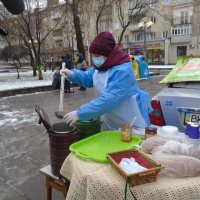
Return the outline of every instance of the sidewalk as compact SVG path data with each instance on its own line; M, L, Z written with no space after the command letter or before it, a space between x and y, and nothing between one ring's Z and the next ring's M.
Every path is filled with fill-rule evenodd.
M38 92L48 91L53 90L52 85L51 87L54 72L50 70L49 70L45 72L43 70L43 80L39 80L37 76L33 77L32 72L33 71L30 71L20 72L20 79L17 79L17 73L0 73L0 86L1 84L0 91L0 97L10 96ZM165 66L165 68L162 66L154 66L150 65L149 68L150 72L150 76L154 76L159 75L166 74L166 69L169 73L171 66Z

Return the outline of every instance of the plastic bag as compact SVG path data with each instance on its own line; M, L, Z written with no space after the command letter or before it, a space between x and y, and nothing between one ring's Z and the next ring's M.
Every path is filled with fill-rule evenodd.
M162 145L164 145L169 139L158 136L154 136L152 137L151 137L143 141L141 145L141 150L145 152L146 153L150 154L155 147Z
M171 141L168 141L163 145L159 148L159 151L164 153L173 154L177 154L191 156L193 155L193 151L194 147L193 145L187 145L183 143L177 142L179 141L175 141L169 140Z
M154 152L152 155L152 157L163 165L164 165L164 169L161 170L158 175L162 177L165 176L176 178L190 177L199 176L200 174L200 160L196 158L189 156L182 155L178 154L171 154L158 152Z

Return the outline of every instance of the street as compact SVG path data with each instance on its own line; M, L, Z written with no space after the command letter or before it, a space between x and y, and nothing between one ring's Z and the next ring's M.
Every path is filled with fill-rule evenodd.
M38 122L39 117L35 111L35 105L41 106L46 112L53 124L62 121L56 117L54 112L59 110L59 97L60 99L59 91L48 91L48 92L28 94L27 95L6 97L0 98L0 127L1 125L0 133L1 137L0 148L0 200L42 200L46 199L45 177L39 173L39 169L49 164L50 163L48 137L46 130L43 125L39 125ZM75 93L65 94L64 101L64 111L67 112L75 110L81 105L91 100L94 96L93 89L88 89L83 92L75 88ZM166 85L158 84L158 83L164 76L160 75L158 76L153 76L147 80L142 80L138 81L139 88L150 93L151 98ZM53 189L53 195L52 199L57 200L64 199L63 195Z

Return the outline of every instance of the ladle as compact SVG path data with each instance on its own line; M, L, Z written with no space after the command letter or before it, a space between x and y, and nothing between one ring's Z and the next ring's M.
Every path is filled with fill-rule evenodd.
M64 115L63 108L64 94L64 86L65 76L62 72L61 81L60 94L60 98L59 111L55 111L55 114L57 118L62 119L63 119ZM62 70L66 69L65 68L65 62L62 62Z

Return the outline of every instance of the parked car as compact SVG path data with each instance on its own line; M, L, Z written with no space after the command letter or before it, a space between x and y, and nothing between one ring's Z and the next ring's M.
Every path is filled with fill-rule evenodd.
M180 83L171 83L166 85L166 87L161 90L158 94L153 97L151 103L154 110L149 116L150 118L151 124L161 126L168 125L177 126L180 132L185 132L186 123L191 122L189 121L196 123L200 125L200 82L182 82Z

